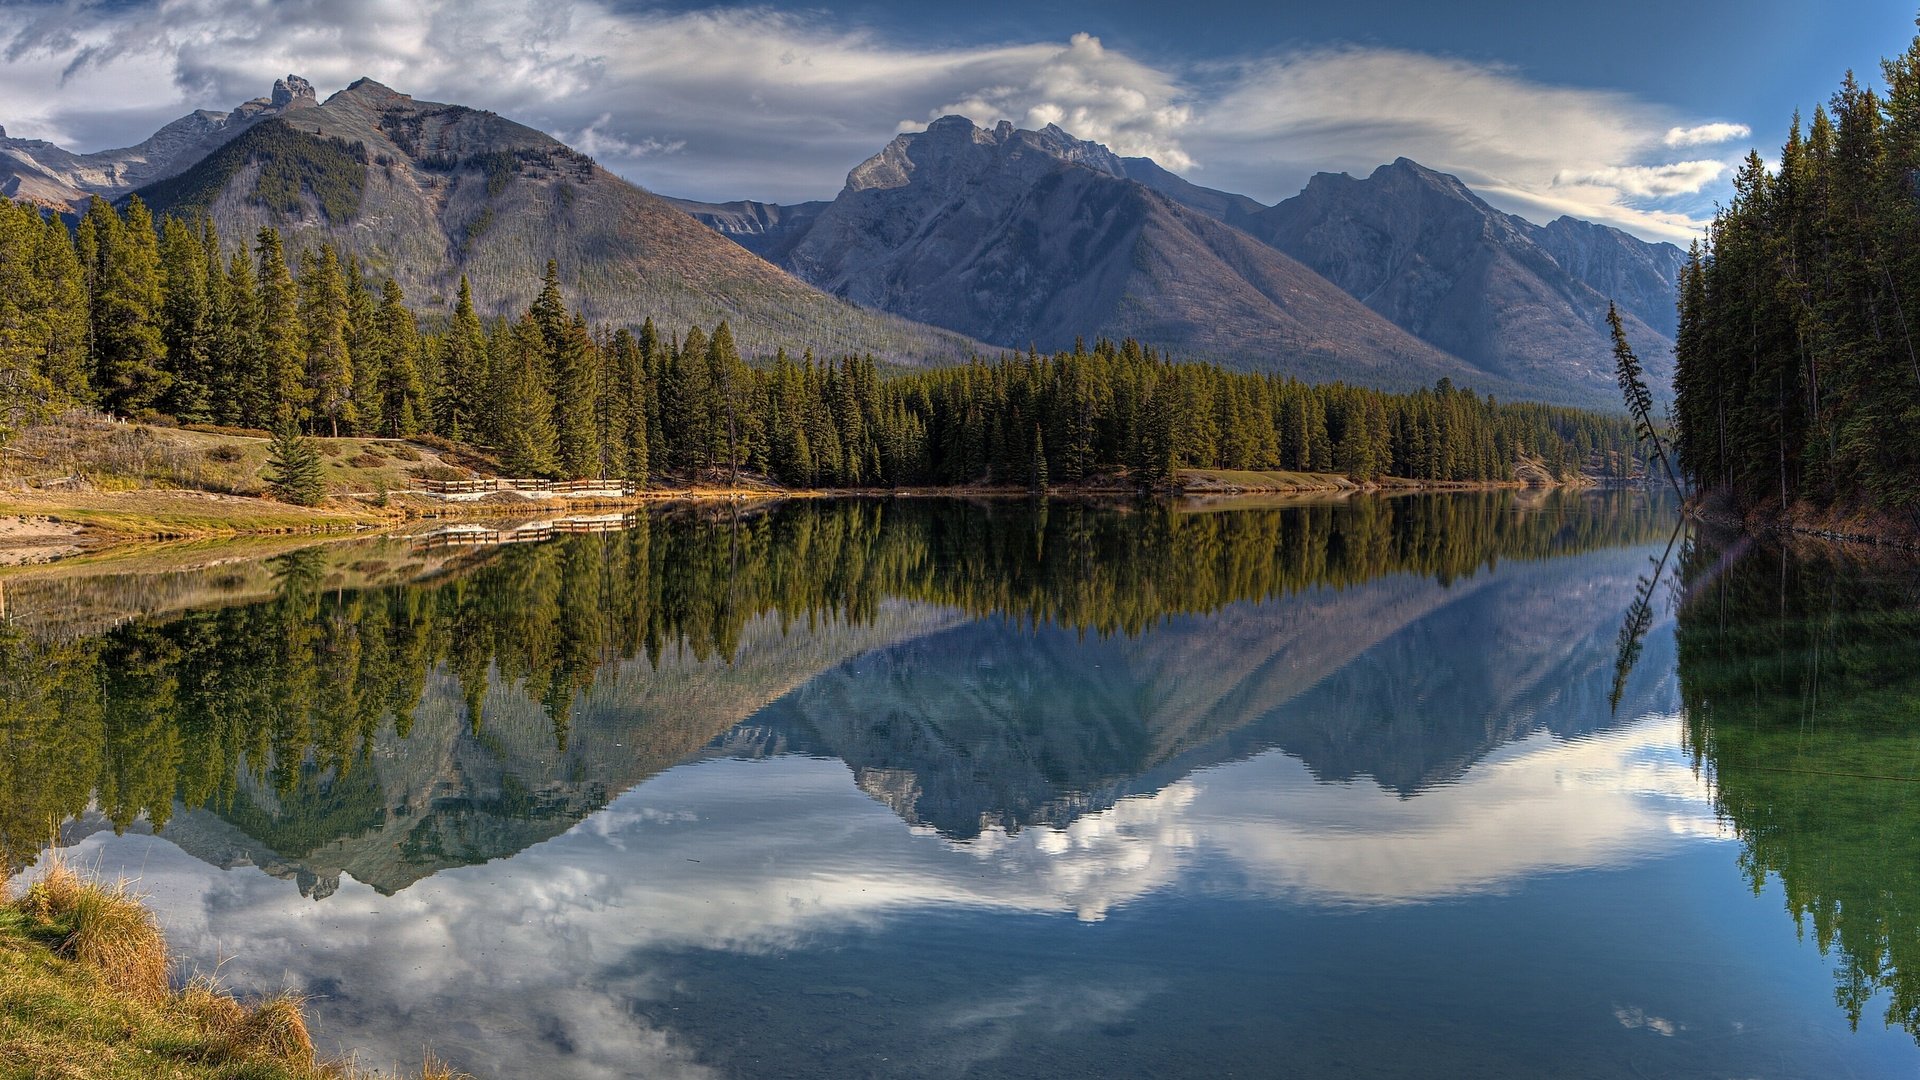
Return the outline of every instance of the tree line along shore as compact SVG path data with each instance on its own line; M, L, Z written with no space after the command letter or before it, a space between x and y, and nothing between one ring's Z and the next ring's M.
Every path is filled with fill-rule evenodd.
M866 355L741 357L729 327L593 327L565 302L557 265L548 264L539 297L516 318L486 317L464 279L453 300L411 306L396 284L326 246L294 252L272 227L237 245L206 220L154 219L136 198L117 209L97 199L74 226L24 203L0 202L0 434L6 438L77 405L154 424L211 425L313 436L444 440L467 448L500 475L563 478L624 478L643 488L756 478L786 488L1169 486L1183 469L1340 475L1357 482L1513 483L1517 464L1528 461L1553 477L1630 475L1637 457L1632 429L1618 417L1541 404L1498 402L1446 383L1404 394L1179 362L1139 342L1099 342L1048 355L1010 353L926 369L897 369Z
M1920 37L1903 54L1882 63L1882 90L1865 86L1849 71L1837 92L1808 119L1796 115L1776 166L1752 152L1734 179L1734 196L1718 213L1681 275L1674 426L1679 462L1711 508L1754 523L1783 524L1833 536L1920 544L1920 202L1913 180L1920 172Z

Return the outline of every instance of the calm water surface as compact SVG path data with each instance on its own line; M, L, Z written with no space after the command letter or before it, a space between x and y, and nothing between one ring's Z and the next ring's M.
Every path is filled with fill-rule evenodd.
M1531 499L1502 493L1240 509L871 502L634 517L616 531L479 547L442 537L381 540L125 575L47 574L8 583L0 669L0 850L15 867L34 861L50 818L78 863L141 879L187 969L214 970L236 991L307 993L319 1041L371 1064L417 1063L426 1048L483 1077L786 1076L1894 1077L1920 1065L1920 578L1907 568L1675 534L1675 517L1630 494Z

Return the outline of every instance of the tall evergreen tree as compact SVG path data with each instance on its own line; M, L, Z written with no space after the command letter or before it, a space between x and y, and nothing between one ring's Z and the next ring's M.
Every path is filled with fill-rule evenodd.
M131 415L148 415L162 401L173 379L166 369L166 348L162 333L163 275L154 221L138 196L129 200L124 227L109 226L95 231L104 242L95 289L98 318L94 331L97 366L94 382L104 407ZM111 209L100 210L106 219L114 219Z
M311 396L305 376L309 336L302 320L301 295L287 263L278 231L262 227L256 238L258 328L253 341L259 352L259 382L249 391L249 420L256 424L271 422L283 405L291 409L297 421L312 417Z
M317 255L309 251L302 254L299 287L299 319L306 333L305 350L305 387L311 406L315 428L337 437L343 428L350 433L358 416L352 396L354 387L353 364L348 342L350 311L344 272L335 249L324 244Z

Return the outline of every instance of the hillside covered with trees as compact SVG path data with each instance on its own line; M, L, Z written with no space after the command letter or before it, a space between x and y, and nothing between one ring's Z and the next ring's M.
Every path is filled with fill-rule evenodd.
M87 405L130 417L257 428L299 427L316 435L434 436L487 447L515 475L652 480L750 472L793 486L878 487L985 483L1042 487L1122 473L1148 486L1168 483L1179 468L1281 469L1443 481L1507 481L1522 458L1558 473L1589 467L1624 475L1633 469L1634 436L1625 419L1545 405L1497 402L1445 381L1405 395L1178 362L1134 342L1082 344L1049 356L1012 354L939 369L883 370L871 357L741 356L729 327L596 327L568 305L552 262L535 301L516 321L482 319L464 280L451 311L417 315L395 280L377 280L326 245L293 252L275 229L261 228L249 247L224 241L208 221L154 218L136 197L120 212L96 199L74 229L28 205L0 202L0 375L7 431L65 408Z
M1735 193L1682 273L1677 353L1676 415L1681 466L1702 488L1729 493L1744 510L1870 509L1920 521L1920 194L1920 38L1906 53L1883 64L1884 91L1864 86L1849 72L1839 91L1804 124L1797 116L1775 169L1753 152L1734 180Z

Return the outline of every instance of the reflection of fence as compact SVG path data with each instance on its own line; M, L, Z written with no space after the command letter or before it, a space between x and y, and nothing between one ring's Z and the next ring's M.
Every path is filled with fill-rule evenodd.
M504 491L549 493L568 495L595 495L627 497L637 493L638 487L630 482L619 480L588 480L558 481L530 478L480 478L476 479L422 480L422 487L428 492L445 495L460 494L481 494Z
M428 550L463 547L484 547L544 541L562 535L618 532L628 527L625 516L616 515L604 517L559 519L498 528L479 526L455 526L420 538L415 550Z

